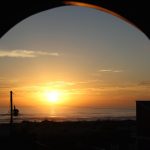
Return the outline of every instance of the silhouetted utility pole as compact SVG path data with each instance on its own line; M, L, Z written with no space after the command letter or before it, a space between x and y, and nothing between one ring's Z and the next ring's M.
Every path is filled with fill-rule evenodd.
M14 92L10 91L10 135L12 133L13 119L13 93Z

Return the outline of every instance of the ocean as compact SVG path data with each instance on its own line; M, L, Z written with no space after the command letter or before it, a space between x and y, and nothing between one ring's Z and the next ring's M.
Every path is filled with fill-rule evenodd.
M76 107L58 106L54 106L50 107L44 107L43 109L39 107L20 107L19 110L19 116L15 117L14 118L14 122L18 123L19 122L26 121L39 122L44 120L55 121L81 121L85 120L89 121L94 120L125 120L129 119L131 120L135 120L136 112L134 108L109 108L89 107ZM9 108L0 108L0 123L9 123L10 117L9 112Z

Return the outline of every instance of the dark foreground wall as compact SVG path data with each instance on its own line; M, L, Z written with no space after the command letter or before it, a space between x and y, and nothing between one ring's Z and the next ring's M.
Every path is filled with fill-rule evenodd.
M136 104L136 110L137 112L136 111L137 123L137 150L150 150L150 101L137 101Z
M150 12L149 5L149 1L147 0L95 0L31 0L1 0L0 3L0 21L1 19L0 28L0 37L1 37L9 30L18 23L24 19L32 15L42 11L61 6L70 5L75 5L82 6L91 7L95 6L96 8L109 13L113 15L117 16L131 23L137 27L150 38L150 28L149 16Z

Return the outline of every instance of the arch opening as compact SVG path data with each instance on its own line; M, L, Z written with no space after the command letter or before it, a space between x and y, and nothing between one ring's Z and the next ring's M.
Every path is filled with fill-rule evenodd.
M114 95L111 93L111 90L113 90L113 88L118 89L115 91L116 95L118 90L119 92L123 92L124 90L122 91L120 89L123 89L123 86L120 85L118 84L118 87L115 87L113 83L111 86L109 86L109 91L107 91L106 86L108 86L108 85L102 83L102 80L99 79L103 79L101 78L103 76L104 79L106 80L107 77L107 80L109 79L110 81L111 77L113 77L118 82L119 78L123 78L121 77L122 75L121 74L124 74L125 72L124 69L120 66L118 64L120 64L122 60L124 59L124 55L121 54L122 53L129 51L129 49L127 50L127 48L126 45L131 46L130 44L124 44L124 46L122 41L118 43L118 41L120 41L121 38L117 38L117 34L114 34L117 39L117 40L113 42L116 42L116 45L118 45L119 43L122 43L121 47L117 48L111 43L111 40L115 39L112 37L111 40L109 40L109 42L106 41L106 43L104 42L105 39L107 37L107 39L110 38L113 34L107 36L101 36L104 37L104 39L97 36L103 34L97 31L94 31L94 28L93 29L91 27L90 22L87 22L84 24L82 30L86 29L85 31L81 32L81 29L80 32L73 32L74 34L72 36L68 36L67 40L66 40L67 42L65 43L70 44L70 43L77 43L73 47L69 47L68 51L66 53L69 53L71 50L72 52L77 52L77 54L80 54L81 51L81 55L77 55L78 56L78 61L76 62L75 57L74 56L71 56L71 59L70 62L66 63L66 65L71 64L72 62L76 62L74 65L72 64L73 67L72 68L69 68L70 71L68 71L67 70L65 72L71 73L72 72L72 75L77 75L79 73L81 75L83 73L84 77L82 79L85 79L86 72L84 72L86 70L91 67L89 67L95 61L102 61L99 65L100 68L95 68L97 65L93 66L91 70L91 72L94 72L94 74L91 75L96 77L96 79L95 78L90 78L90 80L82 81L83 80L79 81L76 83L71 80L68 80L71 75L69 75L67 76L65 73L64 75L60 75L64 77L67 77L68 79L65 79L65 81L62 79L62 80L57 80L55 82L51 82L49 84L54 87L53 88L44 88L44 87L40 88L40 90L39 89L36 89L36 87L33 86L33 88L35 88L36 91L40 91L41 90L41 92L36 93L37 95L33 95L33 96L36 96L34 98L40 97L40 100L39 101L42 101L43 104L42 98L43 98L43 95L47 95L45 97L47 99L44 103L50 102L48 103L49 106L49 103L57 104L63 101L60 101L58 99L61 98L61 100L64 99L66 100L70 98L69 96L74 95L83 95L86 96L86 94L92 94L92 93L94 91L96 94L95 95L98 96L99 92L102 96L101 96L101 100L102 98L106 97L107 94L106 93L108 92L110 97L111 94ZM33 60L39 59L37 57L44 57L42 59L43 62L46 61L49 57L55 57L55 58L52 58L55 61L56 58L58 62L59 57L64 57L60 55L61 54L61 50L60 53L54 51L39 51L44 48L42 46L46 45L46 40L41 39L33 42L27 43L23 45L30 45L31 46L31 43L36 43L32 45L38 45L38 47L37 48L33 47L28 48L22 48L22 50L11 50L8 51L9 53L5 53L5 57L8 57L6 59L9 60L11 56L11 62L12 60L15 60L16 62L20 62L18 60L20 59L22 61L22 57L25 60L25 59L29 59L31 63L31 61L34 61L34 63L36 63L36 61ZM113 50L112 52L109 52L109 50L113 49L111 50L120 49L120 52L118 51L119 55L121 54L123 59L120 59L120 62L119 63L115 64L115 67L114 66L110 66L110 64L113 65L113 62L104 65L104 63L110 62L110 56L114 56ZM43 30L46 26L42 28L39 22L36 22L36 24L33 25L33 29L31 31L28 32L29 36L25 38L25 39L23 43L27 42L28 39L32 36L33 31L36 33L35 39L38 37L37 31L40 31L41 29L34 30L36 26L41 27ZM71 90L69 90L68 91L65 89L62 90L59 90L58 87L70 86L72 87L76 86L76 84L79 84L82 85L82 90L76 90L72 88ZM61 34L59 34L57 32L58 36L57 37L61 37L61 39L57 39L52 41L56 41L55 45L56 45L56 43L60 43L60 41L63 41L65 38L64 37L67 35L66 33L71 33L71 32L66 32L66 33L64 31L62 28L57 28L57 29L60 29L59 31L63 31L63 33L65 33L62 37L60 36ZM103 87L99 89L97 87L91 88L90 86L89 88L86 88L86 86L93 85L96 83L100 84ZM42 34L42 32L39 33L40 37L45 37L43 36L45 33L47 37L48 35L54 35L54 33L51 31L51 33L50 33L48 31L43 34ZM89 39L87 39L84 41L83 42L80 40L80 37L82 36L82 33L84 33L84 35L89 35L85 37L88 37ZM37 76L38 80L40 80L41 77L37 75L40 75L40 72L36 72L37 69L39 68L36 68L35 73L33 72L35 76L34 79L36 79ZM58 65L55 67L54 66L51 66L51 67L47 65L47 67L53 68L52 72L55 73L56 70L56 68L62 69L64 66L60 68ZM53 49L58 49L57 47L54 48L52 45L52 43L50 44L50 42L54 37L49 40L47 43L49 43L49 47L53 47ZM78 65L75 66L81 67L81 74L80 71L75 68L73 66L78 63ZM45 71L45 72L49 70L45 68L44 70L44 66L40 67L42 69L39 71L44 72ZM89 57L86 57L86 53L88 53L88 51L93 51L94 52L89 54ZM70 24L70 27L74 27L70 29L72 29L77 26L74 26L75 24L74 24L76 21L73 22L73 24ZM92 45L96 49L96 44L98 48L97 49L95 52L94 49L92 47L90 48L90 45ZM74 7L71 8L84 9L84 10L88 8ZM79 35L79 37L75 39L75 38L74 38L71 40L71 37L77 36L76 35ZM107 48L105 50L103 50L104 49L102 45L105 43L105 46L107 46ZM61 49L63 51L63 50L67 50L67 47L61 47ZM105 51L107 51L107 53L111 53L111 55L103 55L103 54L105 54ZM48 26L54 29L54 24L53 27L52 27L52 24L48 24L47 28ZM80 44L83 43L83 46L77 48L76 46L78 45L79 46ZM90 31L89 29L92 29L90 34L87 34L87 31ZM115 60L118 59L117 53L116 56L113 58ZM91 10L90 12L94 12L98 10L90 9ZM22 45L21 41L16 44L20 44L20 48ZM79 99L79 97L73 96L74 100L78 98ZM65 42L58 44L57 45L64 45ZM133 59L130 57L130 61L128 60L129 62L132 62ZM52 63L52 64L56 64L56 62L50 62L49 65ZM61 23L60 22L59 23L57 22L58 27L60 25L61 26ZM81 65L79 62L87 62ZM92 40L95 39L95 40L90 44L90 40ZM52 76L52 73L49 72L47 74ZM80 23L78 23L78 28L81 25L81 22ZM63 58L64 60L69 60L67 57L66 58ZM112 34L115 30L110 30ZM85 17L82 16L82 19L81 20L84 20ZM92 95L89 96L92 101ZM104 22L101 19L98 19L98 20L101 20L100 22ZM59 63L57 62L57 64L59 64L62 65L63 63ZM99 27L97 29L100 28L99 24L96 26ZM126 49L123 50L123 48L122 47L126 47ZM44 75L44 78L47 77L45 76L46 73L42 75ZM127 37L128 43L130 40ZM85 97L80 97L80 100ZM78 31L79 29L77 29L73 31ZM136 53L136 51L135 52L133 50L132 53ZM44 41L44 43L42 44L41 41ZM84 48L84 46L88 45L87 47ZM32 66L32 63L29 65L28 66ZM109 99L107 97L106 102L107 100L109 101ZM66 7L63 7L59 9L62 9ZM69 14L69 13L66 13L64 16L66 16L66 14ZM45 21L48 21L48 19L45 19ZM116 78L120 74L119 78ZM104 103L101 103L101 107ZM13 36L12 39L16 38ZM126 85L126 82L124 86L128 86ZM136 86L135 89L133 88L134 91L136 89ZM54 74L54 77L57 76ZM131 90L132 91L132 88L128 90ZM106 15L105 13L101 13ZM87 20L91 20L87 18ZM66 26L67 25L67 23L64 26ZM94 37L96 35L96 39ZM132 42L134 38L133 39L131 39ZM3 53L3 57L4 57L4 53ZM31 69L34 70L35 68ZM127 91L128 89L125 88ZM93 103L91 102L90 105ZM51 21L51 23L54 21ZM107 23L109 25L110 23ZM88 26L87 30L86 28ZM29 29L29 27L26 28ZM26 34L27 32L24 32ZM15 32L14 35L16 35ZM21 33L18 34L21 35ZM88 42L85 41L88 40ZM47 48L44 49L47 50ZM130 49L130 52L131 52L131 49ZM82 49L84 52L82 52ZM103 57L100 56L103 55ZM109 56L109 59L108 59L108 56ZM17 58L14 58L14 57L17 57ZM138 60L138 57L136 58ZM130 65L134 63L131 63ZM33 77L33 76L30 76L30 77ZM29 89L32 89L31 87ZM87 91L89 89L90 91ZM96 97L95 97L95 100L96 100ZM93 17L90 18L92 19ZM125 53L126 56L127 54ZM116 19L116 17L114 17ZM56 20L56 18L54 20ZM131 36L129 36L131 38ZM20 40L20 38L18 38ZM39 47L41 45L41 47ZM93 55L95 53L95 55ZM89 60L89 62L87 60Z

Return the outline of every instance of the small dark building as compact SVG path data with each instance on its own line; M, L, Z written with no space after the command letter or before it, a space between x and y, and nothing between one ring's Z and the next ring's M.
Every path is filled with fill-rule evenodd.
M137 150L150 150L150 101L137 101L136 104L136 112L137 128Z

